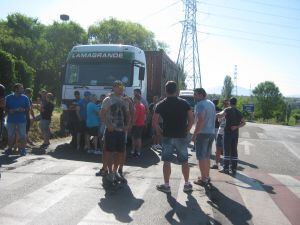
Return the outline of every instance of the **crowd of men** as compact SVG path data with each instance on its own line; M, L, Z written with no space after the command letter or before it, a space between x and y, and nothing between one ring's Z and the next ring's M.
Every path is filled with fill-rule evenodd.
M195 104L194 112L187 101L177 96L178 90L176 82L168 81L165 86L166 97L160 100L156 95L149 107L146 100L142 98L140 89L134 89L133 98L124 95L125 85L120 81L115 81L112 86L112 92L106 95L101 95L99 99L95 94L85 90L82 99L78 91L74 91L74 99L69 107L68 127L72 135L72 146L79 151L83 150L89 153L102 154L102 168L95 175L108 177L110 181L119 180L125 180L123 173L123 167L127 156L126 149L127 137L129 133L132 138L131 157L140 158L142 154L142 135L147 119L147 115L150 115L152 122L152 138L153 142L152 149L161 151L161 158L163 162L163 170L164 184L157 185L157 189L167 193L171 191L169 183L171 172L171 163L173 155L176 151L177 159L182 167L182 172L185 182L183 191L187 192L192 191L193 187L189 180L188 149L190 142L194 142L194 147L199 165L200 175L193 183L204 187L210 183L210 169L219 169L222 153L223 157L223 169L219 172L236 175L238 156L237 149L239 128L245 125L242 114L236 107L237 101L235 97L223 102L223 111L218 106L219 102L207 100L207 94L203 88L195 88L194 93ZM41 147L45 148L49 145L50 131L49 127L54 106L52 101L54 95L41 90L39 103L40 115L34 116L31 98L32 93L30 89L26 89L23 95L24 89L22 84L15 84L13 93L4 97L5 88L0 84L0 115L2 119L7 114L8 147L4 153L10 156L13 146L17 143L21 155L26 155L26 144L31 142L28 138L28 132L30 128L30 117L40 121L40 128L42 132L44 141ZM214 140L216 144L216 153L215 164L210 168L210 160L212 147ZM3 123L0 123L0 132L3 128ZM190 131L194 124L194 132Z
M0 135L2 141L4 126L4 118L7 117L6 121L6 125L8 142L8 147L5 151L5 154L8 156L12 154L14 148L18 151L21 156L25 156L27 153L26 148L27 144L33 145L32 141L29 138L28 133L30 129L32 121L39 121L39 125L43 138L43 144L39 147L43 148L49 146L50 142L50 126L52 114L53 110L54 110L53 97L52 93L42 90L39 95L37 100L37 104L33 105L31 100L32 96L32 89L28 88L24 89L23 85L19 83L15 83L13 87L13 91L11 94L5 95L5 86L1 84L0 85ZM35 107L40 114L36 117L34 113L33 107Z

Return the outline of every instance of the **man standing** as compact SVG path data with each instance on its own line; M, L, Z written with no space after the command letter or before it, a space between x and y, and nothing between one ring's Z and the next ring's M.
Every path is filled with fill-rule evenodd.
M212 147L213 142L215 137L215 117L216 119L215 105L210 100L206 99L206 91L202 88L198 88L194 90L194 97L197 103L195 107L195 115L196 123L194 133L191 140L195 143L196 155L199 165L201 175L194 183L202 186L206 186L210 181L209 173L210 171L210 158Z
M220 118L225 117L226 121L226 124L224 130L224 163L223 170L219 172L222 172L228 174L229 174L229 168L231 162L231 171L233 176L235 176L237 168L238 154L237 149L239 133L239 128L243 127L245 124L242 113L236 108L237 99L233 97L230 100L230 107L229 107L225 109L221 112L216 115Z
M106 154L103 155L103 164L107 165L109 172L108 176L109 180L113 181L117 179L123 179L117 171L119 167L122 163L124 159L124 152L126 148L125 137L129 127L130 118L128 102L123 99L122 95L125 88L122 82L117 80L113 84L113 93L107 97L105 99L102 104L101 110L100 112L101 120L106 126L104 137L104 142ZM112 163L111 157L115 157L114 158Z
M184 100L178 97L177 96L177 86L176 82L172 81L168 81L166 84L165 89L167 97L158 103L155 109L155 112L153 116L153 127L157 130L157 135L163 135L162 142L162 161L164 161L163 168L164 184L158 185L156 187L158 190L166 193L171 193L169 182L171 171L171 161L174 148L177 152L177 157L178 161L182 164L182 171L184 178L185 182L183 191L187 192L192 191L192 186L189 181L188 149L187 151L188 143L187 134L188 134L193 124L193 116L192 111L189 104ZM163 128L161 129L159 125L159 117L161 116L163 120Z
M86 133L87 129L86 128L87 110L87 105L90 101L91 92L87 91L84 92L84 98L80 100L79 100L78 104L76 108L76 112L79 122L77 133L77 149L78 151L81 149L82 139L80 138L84 137L84 149L87 149L88 136Z
M215 163L211 168L212 169L219 169L219 165L221 157L222 154L223 156L223 152L224 146L223 148L224 138L224 129L226 122L225 118L224 117L222 118L217 118L217 119L219 123L220 124L217 132L216 145ZM225 99L223 102L223 109L229 107L229 100Z
M14 85L14 93L6 96L6 110L8 114L7 121L8 143L8 147L5 152L8 157L12 153L12 149L15 139L16 133L20 134L19 135L20 147L20 155L25 157L26 153L26 114L30 108L30 104L29 100L27 96L23 94L24 90L23 85L19 83Z

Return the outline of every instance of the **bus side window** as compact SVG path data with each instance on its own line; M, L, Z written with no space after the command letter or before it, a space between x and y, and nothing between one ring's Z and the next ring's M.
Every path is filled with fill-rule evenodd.
M139 86L140 85L139 76L139 67L135 66L134 67L133 82L132 86Z

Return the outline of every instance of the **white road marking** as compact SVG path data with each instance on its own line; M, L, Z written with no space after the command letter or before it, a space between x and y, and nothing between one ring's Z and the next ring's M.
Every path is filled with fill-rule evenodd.
M266 134L257 132L258 137L261 139L267 139L267 138Z
M290 176L286 175L274 174L269 174L272 176L285 186L300 199L300 181Z
M246 131L241 132L241 136L240 134L241 138L250 138L250 133Z
M45 186L16 201L0 209L1 224L6 224L13 225L18 224L23 225L28 223L34 219L35 217L44 212L49 208L70 194L74 190L92 178L91 177L92 166L83 166Z
M116 219L114 214L112 213L108 213L104 211L97 205L77 224L80 225L89 225L110 224L124 224ZM135 177L130 178L130 175L128 179L128 184L131 190L134 197L134 198L139 199L143 199L143 197L148 190L151 183L152 183L153 179L149 178L141 180L137 180L137 178ZM137 210L131 210L129 214L131 218ZM122 203L120 201L120 204L126 204L126 202Z
M233 179L236 186L242 197L245 207L251 212L252 216L252 220L253 224L258 225L291 225L289 221L278 207L274 202L270 196L258 182L253 179L242 173L238 173L235 179Z

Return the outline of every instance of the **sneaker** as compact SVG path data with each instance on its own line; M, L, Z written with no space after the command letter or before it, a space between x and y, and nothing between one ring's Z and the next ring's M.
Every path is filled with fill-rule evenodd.
M21 149L20 151L20 155L23 156L25 156L27 153L26 149Z
M157 144L156 147L156 149L162 150L162 146L159 144Z
M8 156L12 154L12 149L8 148L5 150L5 155Z
M211 169L218 169L218 165L216 164L212 166Z
M102 153L103 152L99 149L96 149L93 153L96 155L101 155Z
M95 173L95 176L104 176L108 174L108 171L102 168L102 169L99 170L99 171Z
M87 152L88 154L92 154L96 151L93 149L88 149Z
M229 174L229 170L227 169L223 169L219 171L220 173Z
M191 183L187 183L189 184L185 184L183 190L185 192L189 192L193 191L193 187Z
M157 150L156 145L153 145L149 148L152 150L156 151Z
M117 181L125 183L127 183L127 180L123 177L125 176L123 176L117 172L115 173L116 181Z
M135 155L136 158L140 158L141 156L141 152L136 152Z
M170 193L171 192L170 188L171 187L164 184L160 184L162 185L158 185L157 184L156 189L165 193Z
M209 186L208 185L210 181L209 179L205 180L197 179L199 180L195 180L194 183L194 184L199 185L203 187Z

